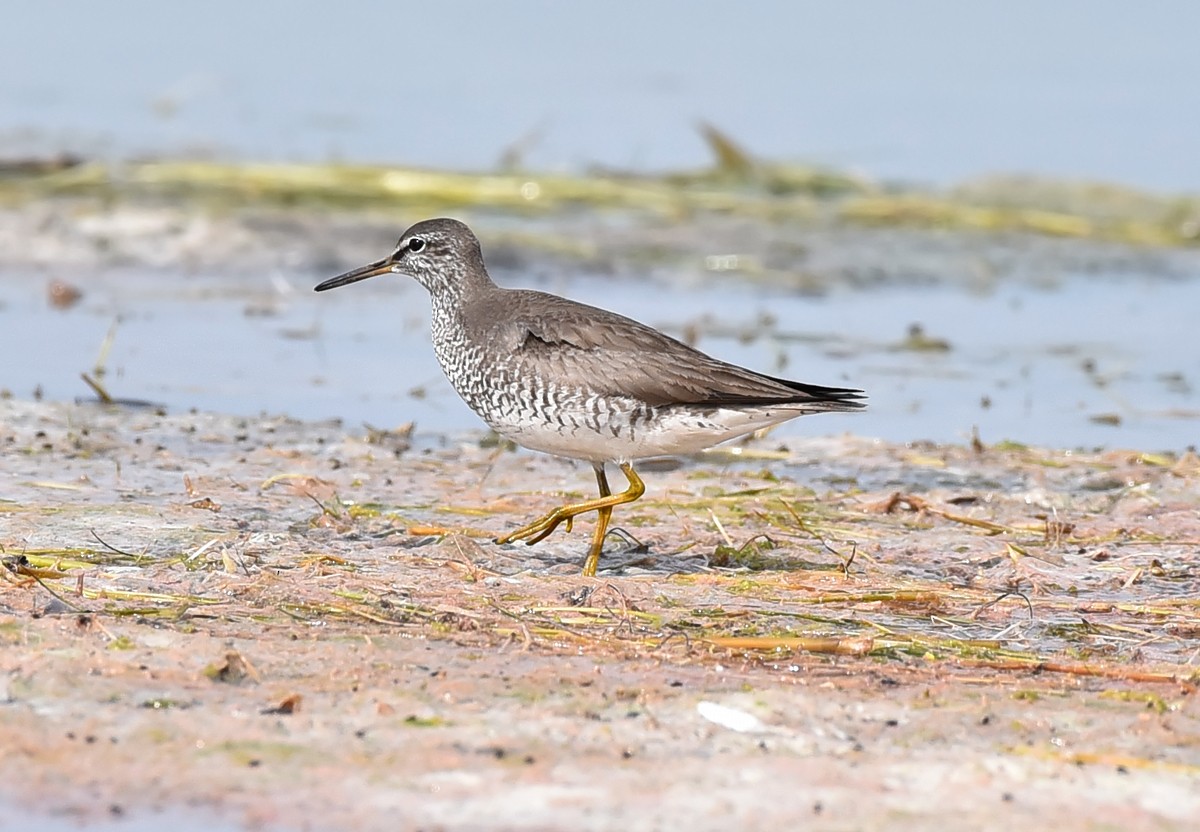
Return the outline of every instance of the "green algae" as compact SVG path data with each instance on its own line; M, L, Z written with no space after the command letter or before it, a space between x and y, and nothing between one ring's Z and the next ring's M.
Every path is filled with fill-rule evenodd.
M709 212L767 222L821 226L898 227L986 233L1013 233L1150 246L1193 246L1200 242L1200 196L1162 195L1099 183L1017 177L980 180L945 189L877 184L863 178L821 168L751 159L728 139L705 127L716 159L713 168L642 176L609 172L572 174L527 171L471 172L438 171L392 165L306 164L164 160L113 163L90 161L62 169L32 168L22 175L0 179L0 203L16 204L45 198L78 198L187 205L214 212L270 208L436 214L467 208L535 215L561 214L581 209L628 212L676 221ZM563 238L525 234L521 244L562 252ZM595 252L572 250L574 256L589 256Z

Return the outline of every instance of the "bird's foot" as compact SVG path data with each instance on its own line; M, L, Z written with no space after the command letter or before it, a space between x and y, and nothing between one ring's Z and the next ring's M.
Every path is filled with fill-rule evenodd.
M597 511L597 523L584 565L583 576L592 576L596 574L605 535L614 506L634 502L644 494L644 484L634 471L630 463L621 463L622 470L630 482L626 491L615 495L611 494L601 465L595 467L601 496L595 499L563 505L532 522L497 538L495 543L502 544L523 540L529 545L537 543L549 536L559 525L565 523L567 531L571 531L574 517L592 511Z
M587 508L582 508L577 504L568 504L555 509L534 521L513 531L496 538L496 543L503 544L523 540L528 545L536 544L550 535L560 525L565 523L567 533L572 530L574 517L585 511L595 509Z

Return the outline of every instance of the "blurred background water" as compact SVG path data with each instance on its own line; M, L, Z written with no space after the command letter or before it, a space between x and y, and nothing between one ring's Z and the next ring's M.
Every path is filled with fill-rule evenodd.
M699 119L718 125L764 159L814 162L879 178L942 186L995 172L1024 172L1116 182L1171 194L1200 191L1200 5L1173 1L1138 7L1112 2L1059 2L663 3L271 2L184 4L142 2L11 4L0 33L0 156L68 152L109 159L192 156L275 161L368 161L460 170L491 170L513 148L531 171L672 170L710 165L710 151L694 129ZM1168 449L1194 444L1200 415L1200 350L1189 322L1200 302L1196 269L1185 260L1169 280L1131 270L1098 280L1084 270L1046 275L1048 288L1022 284L974 292L948 287L888 286L848 289L817 299L732 281L657 286L570 271L543 287L615 309L678 333L719 312L734 329L757 329L764 314L778 322L755 341L709 331L699 346L726 358L813 382L864 386L872 395L870 414L782 431L853 431L895 440L962 441L978 425L984 437L1065 446L1121 445ZM198 301L192 284L165 290L155 274L122 268L91 281L81 310L64 315L46 309L43 286L54 270L2 274L0 339L11 356L31 338L44 344L39 359L6 367L0 386L26 396L37 386L51 398L70 398L115 319L121 319L110 361L122 395L235 412L284 411L297 415L460 429L477 423L441 381L423 332L425 299L415 285L375 306L376 286L317 298L306 290L326 274L302 270L244 281L241 298L221 289ZM945 354L895 350L914 321L954 348ZM245 315L252 294L271 295L271 317ZM538 277L499 268L497 277L511 285L538 285ZM362 250L363 263L387 252Z
M376 0L172 3L142 2L10 3L0 33L0 149L57 146L118 155L202 152L258 159L323 160L334 158L474 169L491 169L506 146L530 136L526 161L534 169L579 168L594 164L648 170L707 164L709 153L690 125L701 118L725 128L762 156L862 168L879 177L949 182L994 171L1026 171L1109 180L1172 191L1200 189L1200 48L1200 5L1179 1L1131 6L1107 0L943 2L776 3L642 2L387 2Z

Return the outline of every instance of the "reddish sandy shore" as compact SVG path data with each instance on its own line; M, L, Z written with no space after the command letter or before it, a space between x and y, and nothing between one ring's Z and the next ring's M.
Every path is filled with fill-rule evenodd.
M578 577L589 522L534 547L493 545L490 537L591 488L587 468L482 444L477 437L438 441L277 418L250 420L2 400L0 404L0 535L6 565L0 598L0 766L5 806L86 819L169 817L175 827L314 829L780 828L809 821L825 828L1194 828L1200 813L1200 571L1200 463L1194 455L1082 454L1023 448L897 447L851 437L779 444L767 439L730 453L646 468L647 498L617 514L600 578Z

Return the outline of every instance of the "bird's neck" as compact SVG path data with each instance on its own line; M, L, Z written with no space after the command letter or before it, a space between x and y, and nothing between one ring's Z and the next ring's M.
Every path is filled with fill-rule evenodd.
M440 350L450 348L451 341L457 346L465 337L467 331L477 324L481 317L486 320L495 314L496 296L504 291L489 280L484 283L457 286L454 291L442 292L431 295L431 335L436 348Z

